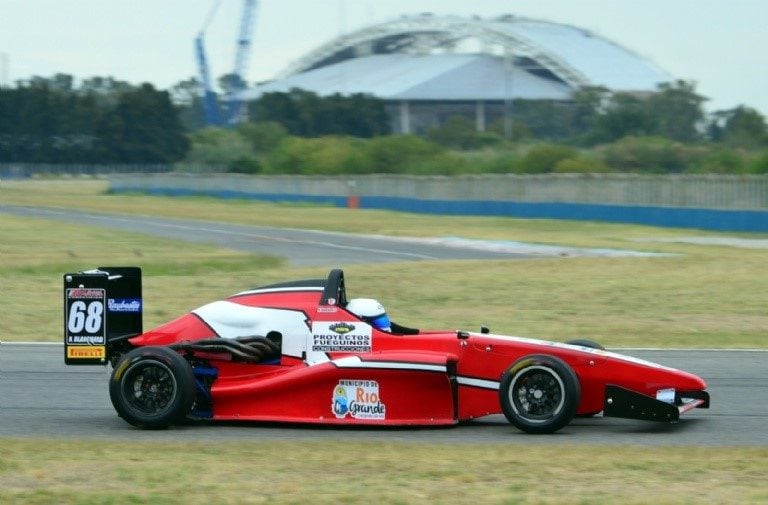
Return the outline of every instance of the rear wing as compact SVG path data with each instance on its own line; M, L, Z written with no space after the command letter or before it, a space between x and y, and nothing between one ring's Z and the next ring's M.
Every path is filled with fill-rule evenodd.
M66 365L104 365L114 356L129 346L126 339L143 333L142 324L143 306L141 280L141 269L137 267L100 267L94 270L65 274L63 278L64 328L64 356Z

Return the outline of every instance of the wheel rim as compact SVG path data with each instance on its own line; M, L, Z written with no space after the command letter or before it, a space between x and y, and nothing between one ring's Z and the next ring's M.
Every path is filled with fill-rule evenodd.
M152 360L145 360L134 364L125 372L123 380L123 396L131 408L150 416L162 414L169 408L176 395L177 387L176 379L168 366L160 362Z
M564 386L562 379L551 369L543 366L535 365L522 369L514 376L509 389L509 397L510 403L515 413L533 423L547 421L561 412L565 403Z

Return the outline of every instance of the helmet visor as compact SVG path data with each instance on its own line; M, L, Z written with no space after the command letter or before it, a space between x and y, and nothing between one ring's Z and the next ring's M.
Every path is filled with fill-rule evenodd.
M375 327L380 330L389 331L391 326L390 319L386 313L369 319L371 325Z

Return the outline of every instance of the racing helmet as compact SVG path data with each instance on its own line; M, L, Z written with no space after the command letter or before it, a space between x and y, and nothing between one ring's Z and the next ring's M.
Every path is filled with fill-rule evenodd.
M383 305L376 300L367 298L356 298L348 301L346 309L379 330L386 331L391 331L391 324L389 318Z

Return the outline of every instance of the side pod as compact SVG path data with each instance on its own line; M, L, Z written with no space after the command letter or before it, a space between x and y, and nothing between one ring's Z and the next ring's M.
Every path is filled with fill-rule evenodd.
M683 398L676 394L675 404L665 402L649 396L614 385L607 385L605 389L604 408L603 415L607 417L615 417L665 422L677 422L681 414L695 408L709 408L709 396L707 392L703 391L685 394Z

